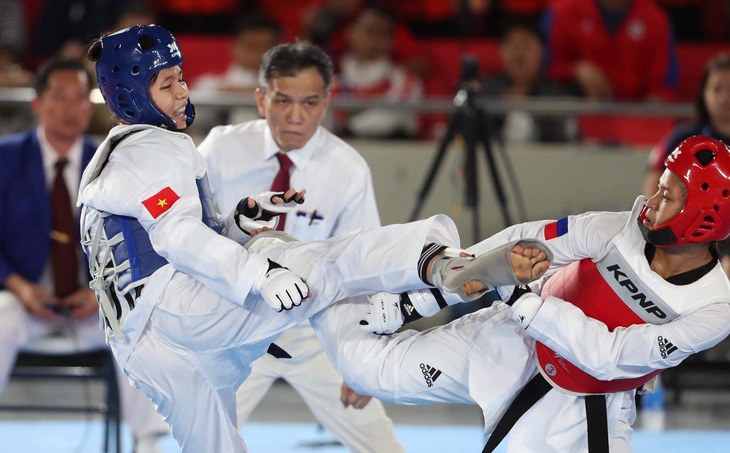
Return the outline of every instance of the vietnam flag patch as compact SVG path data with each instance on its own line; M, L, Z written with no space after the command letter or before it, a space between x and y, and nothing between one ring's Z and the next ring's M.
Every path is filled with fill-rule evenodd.
M562 236L568 232L568 217L565 217L557 221L549 224L544 227L544 239L547 240L553 239Z
M157 218L162 214L171 208L174 203L180 198L170 187L166 187L156 194L142 202L142 203L155 220Z

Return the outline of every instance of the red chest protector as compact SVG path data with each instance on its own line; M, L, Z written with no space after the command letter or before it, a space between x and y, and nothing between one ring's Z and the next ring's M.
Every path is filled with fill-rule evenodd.
M618 327L624 327L647 322L634 312L609 284L599 270L596 263L588 258L578 262L574 262L557 272L546 282L541 294L543 298L549 295L562 299L573 304L582 310L587 316L603 322L611 332ZM540 370L544 377L555 386L576 394L601 394L631 390L640 387L662 370L658 370L638 378L602 381L584 372L543 344L538 341L536 349Z

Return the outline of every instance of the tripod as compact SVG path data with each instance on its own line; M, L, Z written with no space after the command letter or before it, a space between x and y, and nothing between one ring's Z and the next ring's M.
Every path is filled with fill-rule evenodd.
M480 230L477 155L478 144L484 151L495 194L505 226L511 225L512 221L507 204L507 198L500 177L491 143L491 132L487 114L483 107L478 104L477 60L467 56L462 62L462 80L461 87L454 99L455 110L450 119L445 135L439 144L436 156L433 160L427 176L421 187L416 204L411 214L410 221L416 220L428 195L440 166L448 148L457 134L463 136L466 155L464 164L466 177L465 194L465 206L472 211L473 231L475 243L482 239ZM502 158L509 177L513 183L513 189L519 201L518 205L522 219L526 218L519 190L511 163L502 145Z

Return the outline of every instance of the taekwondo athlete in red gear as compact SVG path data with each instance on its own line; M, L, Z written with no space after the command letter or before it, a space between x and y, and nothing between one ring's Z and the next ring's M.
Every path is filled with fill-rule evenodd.
M477 255L516 238L544 238L552 255L550 269L532 292L512 294L512 288L498 288L507 304L500 303L425 333L409 332L377 337L350 330L322 329L337 369L354 389L394 403L473 402L483 407L486 434L492 433L513 400L533 379L546 381L545 393L511 428L508 446L509 452L587 452L586 395L605 395L606 441L612 452L631 452L631 426L636 419L635 391L662 370L677 365L687 357L716 345L730 334L730 286L712 245L730 234L730 151L724 143L708 137L695 136L681 143L667 159L657 193L649 199L638 197L631 212L591 212L554 221L532 222L513 226L466 250ZM430 315L453 300L448 296L442 299L415 292L393 297L402 305ZM354 322L363 311L337 304L312 319L316 331L328 315ZM392 310L379 310L381 298L375 297L365 318L371 331L379 316L398 318ZM418 380L420 362L441 372L437 381ZM380 376L396 384L380 387L375 379ZM358 359L357 350L367 350L369 354Z

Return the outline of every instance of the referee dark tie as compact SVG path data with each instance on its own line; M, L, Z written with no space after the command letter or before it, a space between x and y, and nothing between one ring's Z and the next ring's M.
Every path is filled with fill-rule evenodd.
M290 177L289 173L293 163L285 153L280 152L275 155L279 163L280 167L279 171L275 177L271 187L271 191L276 192L286 192L290 187ZM282 231L284 230L286 215L281 215L276 230Z
M52 213L51 250L52 267L55 295L60 298L68 296L79 288L77 255L78 239L71 201L63 175L64 169L68 163L68 159L62 158L56 162L55 167L56 172L51 191L51 209Z

